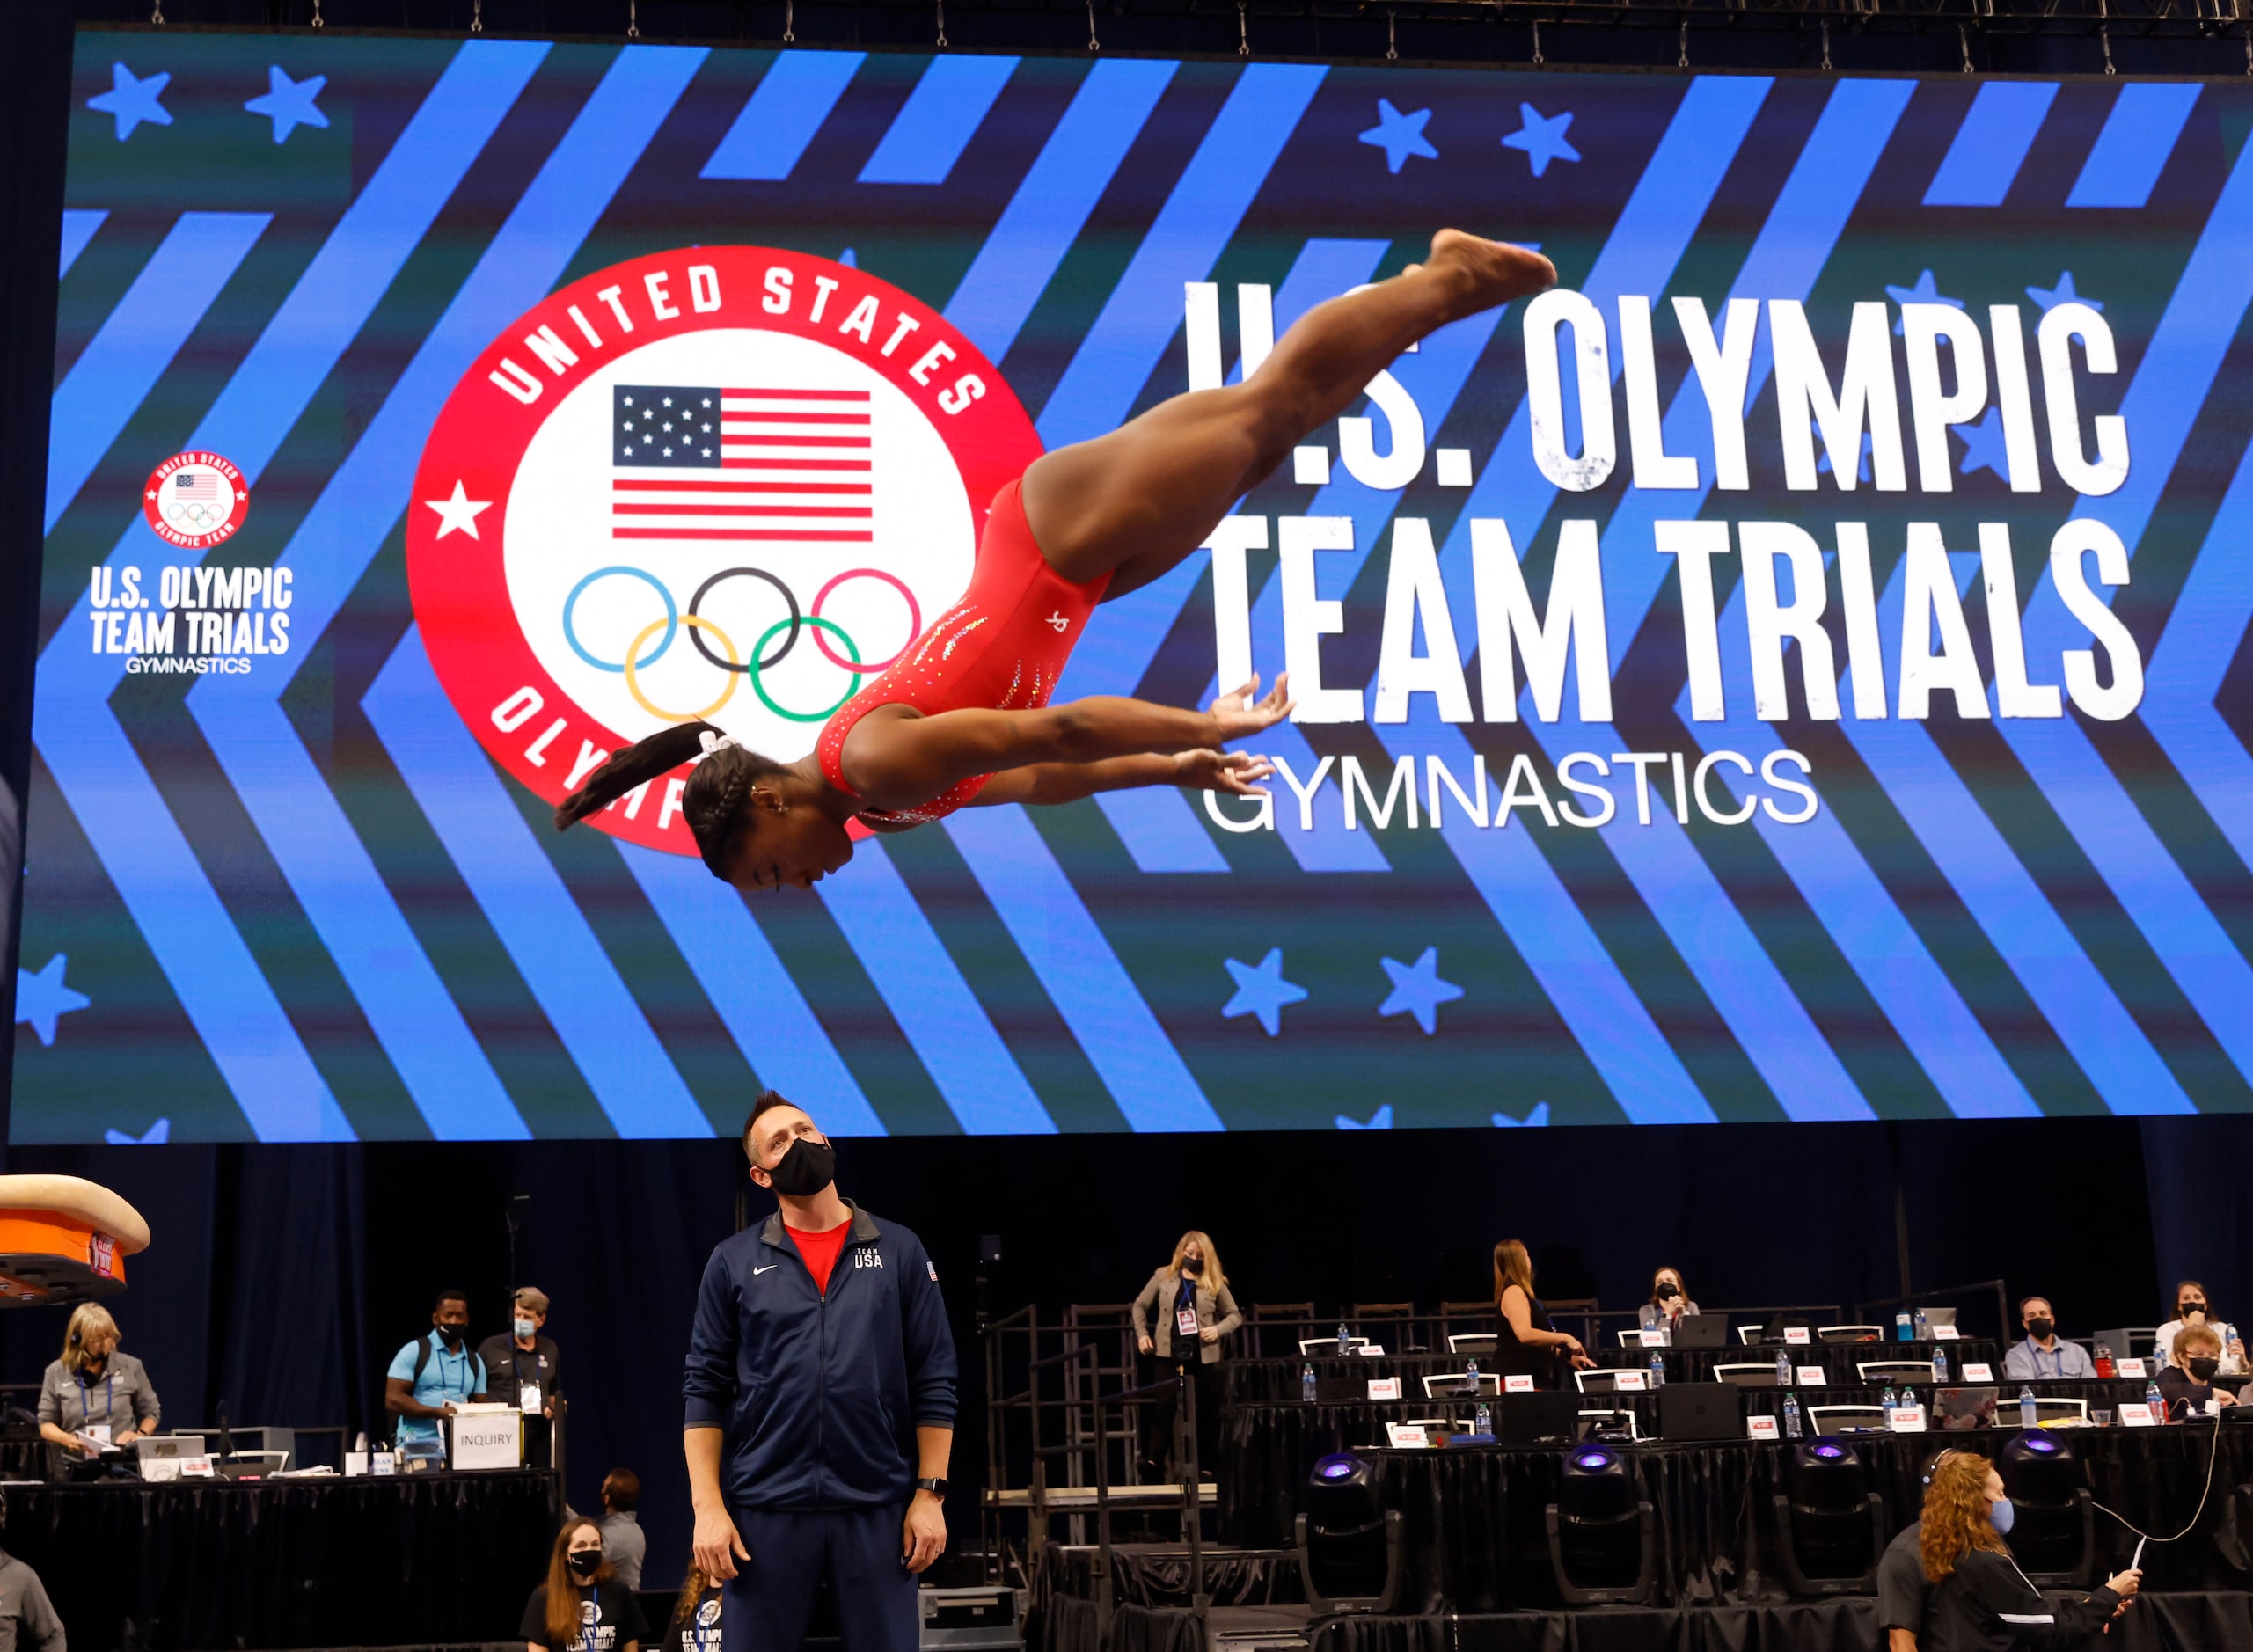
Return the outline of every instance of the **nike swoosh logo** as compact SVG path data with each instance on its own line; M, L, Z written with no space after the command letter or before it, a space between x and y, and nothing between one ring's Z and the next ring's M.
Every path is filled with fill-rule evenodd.
M771 1264L764 1267L755 1268L752 1271L752 1276L757 1276L767 1271L772 1271L779 1264Z

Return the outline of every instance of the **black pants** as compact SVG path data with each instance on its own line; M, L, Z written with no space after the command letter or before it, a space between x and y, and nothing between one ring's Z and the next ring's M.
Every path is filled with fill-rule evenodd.
M1196 1453L1200 1472L1209 1475L1216 1472L1218 1451L1220 1412L1224 1400L1221 1362L1208 1363L1192 1359L1187 1365L1196 1389ZM1152 1422L1147 1451L1149 1460L1161 1466L1170 1477L1177 1478L1181 1466L1175 1462L1177 1401L1169 1394L1152 1407ZM1151 1361L1153 1368L1145 1380L1153 1383L1173 1377L1181 1366L1175 1359Z

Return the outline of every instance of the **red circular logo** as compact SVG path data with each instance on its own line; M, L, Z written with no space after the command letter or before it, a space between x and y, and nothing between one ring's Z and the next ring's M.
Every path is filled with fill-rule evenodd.
M233 537L246 517L250 497L248 485L238 468L221 455L203 450L189 450L174 455L155 468L144 488L143 518L158 536L172 545L194 551L213 547Z
M612 750L674 722L701 718L780 762L810 752L823 722L966 588L990 500L1042 450L1030 420L992 364L942 317L885 281L820 258L763 247L699 247L617 264L560 290L508 327L463 376L435 424L417 473L406 545L413 604L429 659L453 705L493 757L541 798L559 801ZM648 846L695 854L678 808L685 768L592 817L603 830Z

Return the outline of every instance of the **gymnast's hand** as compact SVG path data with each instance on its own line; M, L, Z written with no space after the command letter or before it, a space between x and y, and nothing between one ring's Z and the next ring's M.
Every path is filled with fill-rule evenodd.
M1274 775L1273 764L1265 757L1245 752L1224 753L1206 749L1179 753L1174 757L1175 784L1188 788L1249 796L1266 796L1266 788L1255 784Z
M1271 691L1263 698L1258 698L1260 679L1257 674L1236 691L1219 696L1208 709L1217 726L1218 744L1268 728L1287 717L1296 704L1288 698L1288 671L1279 675Z

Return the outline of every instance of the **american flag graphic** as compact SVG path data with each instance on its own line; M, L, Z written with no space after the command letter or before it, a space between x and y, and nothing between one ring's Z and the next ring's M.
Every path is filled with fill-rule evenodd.
M739 541L798 543L869 543L873 538L871 396L867 391L620 384L613 389L612 538L618 540Z
M219 477L214 472L184 469L173 474L174 498L182 501L218 503L220 500Z

